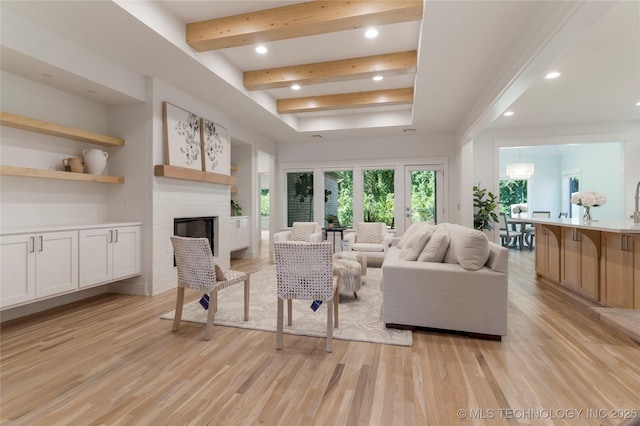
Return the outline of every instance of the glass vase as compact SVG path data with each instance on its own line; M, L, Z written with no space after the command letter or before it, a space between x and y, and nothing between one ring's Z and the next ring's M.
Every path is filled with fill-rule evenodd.
M586 221L592 221L591 212L590 210L592 208L588 206L584 206L585 211L584 212L583 220Z

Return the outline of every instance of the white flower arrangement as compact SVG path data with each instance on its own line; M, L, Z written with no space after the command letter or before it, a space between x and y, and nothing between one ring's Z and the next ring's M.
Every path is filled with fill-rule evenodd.
M513 207L513 213L519 214L522 213L526 213L528 210L526 206L520 205L516 205L518 206Z
M606 196L605 196L595 191L588 191L584 192L579 192L572 195L571 199L571 203L586 207L596 207L601 206L607 202Z

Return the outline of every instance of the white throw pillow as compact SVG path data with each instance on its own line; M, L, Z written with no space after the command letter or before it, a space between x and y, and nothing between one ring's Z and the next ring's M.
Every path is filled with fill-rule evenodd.
M306 223L294 222L292 226L292 231L290 241L297 241L310 242L310 235L315 232L316 227L316 223Z
M448 248L450 240L448 229L443 227L437 226L418 258L418 261L442 263Z
M461 234L455 243L455 248L456 256L461 267L467 270L474 271L481 269L486 263L490 255L489 242L487 237L482 231L466 228L465 232Z
M422 227L414 228L415 232L412 233L400 251L398 259L410 261L415 261L423 250L433 233L433 228L427 228L424 226Z
M381 232L382 233L381 223L358 223L356 227L356 243L372 243L377 244L382 242Z
M397 248L402 249L413 233L418 232L422 232L429 224L426 222L413 222L407 229L401 238L396 245Z

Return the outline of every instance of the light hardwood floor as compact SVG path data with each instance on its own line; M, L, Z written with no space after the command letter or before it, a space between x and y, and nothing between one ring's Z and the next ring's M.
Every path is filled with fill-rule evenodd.
M178 333L171 333L172 323L158 318L175 306L175 291L152 297L142 297L108 294L1 325L1 424L147 425L174 424L358 425L547 424L629 424L629 417L640 417L640 345L604 325L588 314L588 301L534 279L532 252L510 251L509 333L501 342L478 340L453 334L422 331L414 332L413 348L334 340L333 354L325 353L325 339L285 335L285 349L276 352L274 333L215 326L211 341L202 341L203 325L184 323ZM233 261L233 268L253 272L270 263L268 255L254 261ZM200 293L187 293L188 300L200 297Z

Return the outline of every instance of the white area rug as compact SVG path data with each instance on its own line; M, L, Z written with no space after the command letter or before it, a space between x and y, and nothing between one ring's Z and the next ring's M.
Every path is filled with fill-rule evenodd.
M368 268L364 283L358 294L358 300L352 295L341 295L339 307L339 328L334 330L333 337L337 339L405 346L412 346L412 332L407 330L388 329L384 326L382 311L382 293L379 287L380 279L380 268ZM251 275L250 309L249 321L243 322L243 285L237 285L221 290L218 294L218 309L215 319L215 326L228 326L274 332L276 331L277 310L276 279L275 265ZM286 305L285 303L284 333L320 337L326 337L326 301L315 313L310 309L311 301L293 300L293 326L286 326ZM182 320L206 324L206 313L197 300L184 306ZM162 319L173 319L174 311L162 315Z

